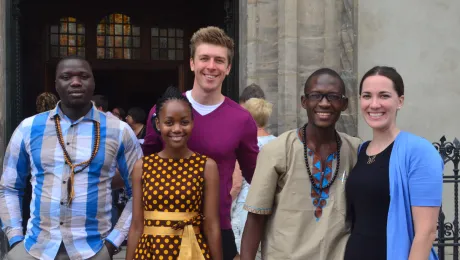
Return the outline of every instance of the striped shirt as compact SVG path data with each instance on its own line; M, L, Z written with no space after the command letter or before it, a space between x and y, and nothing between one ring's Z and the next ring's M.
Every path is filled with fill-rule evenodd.
M25 249L35 258L50 260L55 258L61 244L64 243L70 259L87 259L95 255L104 245L104 239L119 247L126 237L131 223L132 203L130 199L118 222L112 230L111 219L112 196L111 191L111 181L117 167L124 181L129 195L131 194L131 175L135 162L142 157L142 151L135 135L127 124L113 117L108 116L94 107L83 117L73 122L60 110L58 105L55 109L25 119L15 130L6 151L3 164L3 173L0 180L0 214L3 229L11 244L25 239ZM57 138L54 117L59 114L64 144L73 164L84 162L90 158L95 140L94 120L100 123L100 147L94 159L86 169L75 174L74 181L75 196L70 205L67 204L68 192L66 183L69 179L70 167L65 163L63 151ZM22 229L21 205L28 174L31 174L32 198L30 206L30 217L25 238Z

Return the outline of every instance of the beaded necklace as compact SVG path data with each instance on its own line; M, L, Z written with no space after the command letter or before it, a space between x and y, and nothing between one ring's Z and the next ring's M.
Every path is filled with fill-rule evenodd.
M314 180L313 174L311 172L308 160L308 152L306 134L306 130L307 124L305 124L302 128L301 134L303 134L304 156L306 166L310 181L313 187L314 187L320 191L320 192L328 188L332 185L336 178L337 177L340 166L340 154L341 142L339 137L338 136L337 132L335 132L336 139L337 145L337 162L336 169L333 176L331 180L327 185L323 186L322 185L323 181L322 183L323 174L321 179L320 184L316 184Z
M70 172L70 176L69 180L67 184L68 196L68 205L70 205L75 195L73 184L74 180L74 174L78 173L82 171L88 167L95 157L99 149L100 141L100 125L98 121L93 121L95 132L96 139L94 143L93 150L91 156L88 160L74 165L71 161L68 152L67 152L64 144L62 130L60 124L60 118L58 114L54 118L57 136L61 147L63 151L66 164L70 166L71 170ZM76 168L82 166L79 170L75 170Z

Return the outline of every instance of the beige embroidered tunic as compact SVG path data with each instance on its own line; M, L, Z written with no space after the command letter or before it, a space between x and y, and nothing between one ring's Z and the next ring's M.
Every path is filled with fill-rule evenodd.
M315 211L317 207L313 205L311 197L311 184L304 160L304 147L297 134L297 130L292 130L283 134L276 139L264 146L259 154L256 169L244 208L251 213L269 215L262 241L262 255L264 260L311 260L342 260L347 240L349 235L345 223L346 208L345 187L346 178L357 160L357 151L361 140L339 132L342 145L340 151L340 166L337 178L330 188L327 203L322 209L322 214L319 219L315 217ZM335 172L336 162L334 162L332 171ZM309 161L310 168L313 162Z

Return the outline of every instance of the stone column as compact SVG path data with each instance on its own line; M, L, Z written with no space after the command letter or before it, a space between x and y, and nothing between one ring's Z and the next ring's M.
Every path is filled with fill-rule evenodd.
M338 71L346 82L347 94L349 98L349 107L338 123L337 128L352 135L357 135L357 107L355 55L353 51L355 42L354 5L355 0L253 0L240 0L240 52L243 56L240 60L240 90L252 83L259 84L264 90L268 100L275 105L270 122L269 130L275 134L280 134L284 131L298 127L307 121L306 113L301 107L300 100L307 77L315 70L322 67L328 67Z
M270 121L278 124L273 124L272 129L276 127L273 132L281 133L291 129L293 125L297 125L297 118L298 112L297 108L300 107L300 98L298 95L298 57L298 16L297 12L298 0L279 0L278 5L278 81L275 99L277 106L276 112L278 121L273 118Z

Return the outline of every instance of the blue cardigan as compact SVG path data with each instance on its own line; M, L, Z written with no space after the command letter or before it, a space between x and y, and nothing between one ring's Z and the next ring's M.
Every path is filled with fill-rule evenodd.
M443 173L444 164L442 159L438 152L430 142L420 137L407 132L401 131L395 140L390 157L389 175L390 189L390 202L387 223L387 259L392 260L404 260L408 259L415 233L411 211L411 206L441 206L442 201ZM437 260L438 258L432 247L429 260Z

